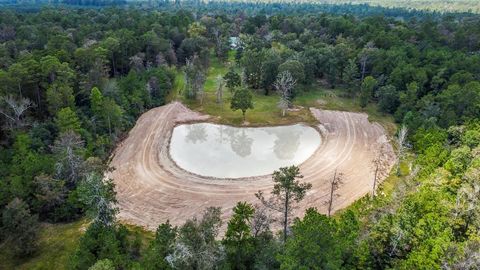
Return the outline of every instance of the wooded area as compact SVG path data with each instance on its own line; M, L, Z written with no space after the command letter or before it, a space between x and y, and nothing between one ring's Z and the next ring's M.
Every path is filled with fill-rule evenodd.
M66 267L74 269L442 269L474 269L479 266L480 206L480 17L472 15L411 13L404 11L405 16L338 15L325 13L255 12L255 5L245 13L239 10L224 12L220 3L195 11L175 7L158 10L127 8L85 9L43 8L35 12L4 9L0 10L0 171L1 245L10 261L19 262L36 254L40 223L64 223L86 218L90 221ZM206 75L213 60L229 68L218 79L215 98L248 115L255 106L256 95L272 96L279 103L278 114L288 115L287 109L299 99L326 89L337 89L342 96L363 108L374 105L385 115L392 115L405 134L396 134L402 153L398 162L397 180L389 191L373 193L345 210L330 217L310 208L302 219L288 220L289 203L282 194L292 193L295 201L310 187L294 184L301 172L285 168L272 174L276 185L272 193L280 197L283 233L280 237L274 230L279 217L267 215L265 208L238 202L223 238L219 235L220 213L214 206L177 228L167 222L159 225L154 238L148 241L115 220L117 210L113 182L102 180L113 147L121 140L142 112L170 101L172 96L203 107L205 87L210 87ZM234 51L231 47L231 37L238 37L239 45ZM411 162L405 162L407 145Z

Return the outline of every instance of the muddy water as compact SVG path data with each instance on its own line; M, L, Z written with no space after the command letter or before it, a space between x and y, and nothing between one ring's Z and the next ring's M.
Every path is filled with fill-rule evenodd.
M220 125L208 123L197 123L181 125L174 128L170 144L170 156L176 162L178 166L190 172L200 175L221 178L238 178L270 174L280 167L300 164L309 158L321 144L321 137L318 131L311 127L299 124L286 126L249 128Z

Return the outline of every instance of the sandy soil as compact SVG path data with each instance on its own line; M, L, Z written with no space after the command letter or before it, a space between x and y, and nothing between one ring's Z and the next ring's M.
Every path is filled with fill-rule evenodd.
M208 120L209 117L190 110L180 103L176 102L164 106L152 109L141 116L127 138L117 147L110 165L116 169L107 176L115 181L120 210L118 217L124 222L138 225L155 230L159 224L168 220L175 225L181 225L185 220L200 214L207 206L220 206L222 210L222 219L227 220L231 214L232 208L239 201L258 202L254 195L259 189L268 195L273 185L271 176L266 176L236 180L214 179L191 174L177 167L168 156L168 145L173 127L179 123ZM366 114L334 111L328 111L311 108L311 112L319 122L318 127L324 139L321 145L314 155L300 166L305 181L312 183L312 188L296 210L295 215L301 215L307 207L315 207L325 213L324 201L328 198L330 181L336 168L345 175L344 183L338 190L339 197L335 199L334 210L344 208L372 190L374 176L371 163L374 154L373 147L387 141L384 129L378 124L369 122ZM394 156L392 148L388 143L388 156L385 169L379 178L384 179L394 163Z

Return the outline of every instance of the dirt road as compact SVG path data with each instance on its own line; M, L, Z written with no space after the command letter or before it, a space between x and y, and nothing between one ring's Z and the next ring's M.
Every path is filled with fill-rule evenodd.
M142 226L151 229L168 220L175 225L180 225L187 219L200 214L207 206L220 206L222 210L222 218L226 221L231 214L232 207L239 201L258 202L254 195L259 190L269 193L273 184L270 176L257 177L238 180L213 179L191 174L177 167L170 159L168 153L168 145L173 127L178 123L207 120L208 116L193 112L180 103L175 102L164 106L152 109L141 116L127 138L116 149L110 165L116 169L107 176L115 181L120 210L119 219L125 222ZM336 168L345 175L345 181L338 191L339 197L335 199L334 210L343 208L371 191L374 177L371 164L374 146L386 141L385 130L378 124L369 122L366 114L320 110L311 108L311 112L319 122L319 126L324 140L316 153L299 167L304 177L303 181L312 183L312 188L294 214L299 215L308 207L317 207L321 212L326 212L325 202L329 193L329 182ZM388 144L389 157L387 161L387 171L393 166L394 156L391 146ZM385 178L387 172L382 172L380 179Z

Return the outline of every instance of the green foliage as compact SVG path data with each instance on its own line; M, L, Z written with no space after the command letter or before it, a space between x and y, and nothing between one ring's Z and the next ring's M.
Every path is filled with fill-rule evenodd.
M25 201L30 201L34 192L35 187L34 180L35 176L45 173L51 173L52 161L49 156L42 156L31 148L31 140L29 136L25 134L19 134L16 138L13 147L13 155L11 158L11 162L9 166L9 177L0 183L3 192L0 193L1 205L4 205L15 197L17 197Z
M73 93L73 89L67 85L54 83L48 88L46 92L46 99L48 106L49 111L52 115L56 115L58 111L64 108L68 107L74 110L75 106L75 102Z
M186 98L191 99L195 99L200 98L203 102L203 90L205 82L205 73L204 69L199 61L199 59L196 55L191 58L186 60L186 64L184 68L185 85L184 94Z
M27 204L23 201L21 199L15 198L2 210L2 228L1 235L3 240L12 248L15 255L18 256L25 256L30 255L37 249L37 238L39 226L38 217L31 214Z
M227 73L223 77L226 83L227 88L229 89L231 93L234 93L235 92L235 88L241 85L241 78L239 74L235 72L236 71L232 68L230 68Z
M294 60L288 60L280 65L278 68L278 73L281 73L286 71L290 72L290 73L295 80L300 84L304 83L305 81L305 75L304 66L300 61Z
M202 217L199 221L195 218L188 220L180 228L178 232L178 236L174 245L174 252L169 256L169 260L174 268L179 269L211 269L221 264L224 258L223 250L219 243L215 239L218 235L221 224L220 212L220 208L213 207L209 207L204 212Z
M379 102L378 100L379 109L384 112L391 113L395 112L398 106L398 95L397 91L395 87L390 85L379 87L378 96Z
M343 72L343 78L344 83L346 83L348 87L348 94L352 96L355 95L358 90L359 72L358 66L357 65L354 59L349 59L348 64L345 68Z
M123 110L113 99L108 97L104 99L104 97L98 88L94 87L91 91L90 98L91 111L96 119L101 125L100 125L104 130L108 130L108 133L111 135L113 131L120 129L122 125Z
M255 210L254 210L253 206L245 202L238 202L236 206L233 209L233 214L227 226L227 230L224 238L222 242L226 250L227 258L231 269L251 269L253 265L254 251L255 251L253 234L251 232L250 225L254 215Z
M264 52L255 48L254 50L253 48L249 50L243 51L241 61L241 63L244 68L244 74L246 82L251 88L257 89L261 87L262 79L262 64L265 58Z
M93 114L98 116L102 114L101 113L103 109L103 96L99 89L96 87L95 87L91 89L90 98L90 102L91 110Z
M177 234L177 228L172 226L168 220L166 223L162 224L158 227L155 235L155 239L151 242L149 247L146 252L143 259L142 266L146 269L171 269L170 264L166 261L167 256L173 252L173 245L175 242Z
M318 213L315 209L311 208L306 210L306 214L302 220L296 219L292 227L292 233L293 237L289 238L285 247L285 253L280 256L281 265L280 269L339 269L341 265L341 255L339 247L339 243L336 238L336 222L324 215Z
M312 187L312 183L301 183L298 179L304 178L302 174L301 176L299 167L292 165L293 166L279 168L279 170L274 171L272 177L274 184L272 192L273 197L268 200L264 198L262 190L255 194L258 199L267 207L273 209L282 215L283 235L283 242L285 243L287 239L287 231L289 223L289 214L295 202L297 203L303 199L307 191Z
M310 269L314 268L415 269L459 268L478 256L479 207L478 180L480 134L477 121L480 115L479 50L478 17L464 14L445 15L362 6L328 6L305 4L287 4L211 3L207 6L184 2L186 8L195 7L195 14L161 2L162 10L134 9L74 9L2 10L0 15L0 124L8 127L0 132L0 204L2 208L2 233L2 249L29 253L35 238L36 218L55 222L75 219L87 212L95 221L84 235L72 260L71 268L84 269L91 267L165 269L173 262L180 268L199 268ZM268 96L277 72L287 70L298 80L298 90L305 89L294 105L358 111L357 103L375 119L388 119L375 111L377 101L381 112L395 115L395 120L409 128L415 156L411 167L412 175L398 178L391 192L359 203L363 206L329 219L310 209L305 218L296 220L286 246L268 230L253 233L250 226L261 212L252 213L247 205L238 205L227 227L227 235L222 243L215 239L220 225L219 211L211 210L200 220L193 219L177 230L167 223L160 226L155 238L143 254L142 245L122 227L115 224L114 190L111 181L102 181L106 160L115 143L142 112L171 100L170 91L179 80L176 69L194 57L197 68L186 85L206 99L198 108L227 122L240 123L234 112L211 102L212 79L223 73L233 97L231 107L235 111L253 109L253 94L256 108L250 112L250 123L274 124L311 119L307 109L291 113L287 119L280 118L276 109L277 96ZM215 58L210 58L212 48L219 59L224 60L227 39L237 35L240 41L235 56L248 86L258 91L252 93L244 88L232 91L242 83L232 65L229 71ZM283 199L287 190L298 190L300 200L304 192L287 183L292 173L276 173L275 193L287 214L284 225L288 226L288 207ZM433 1L407 2L412 7L448 10L477 8L471 3L457 1L446 6ZM41 250L39 268L58 269L53 249L63 249L63 244ZM406 1L388 2L375 0L371 2L394 7L404 5ZM228 7L245 11L245 16L232 15ZM63 238L65 243L79 234L80 228ZM405 18L401 20L387 16L368 16L376 12ZM324 85L341 89L325 91ZM17 268L16 264L7 264L4 268ZM331 13L351 14L355 16L338 16ZM342 96L346 91L353 99Z
M74 269L88 269L93 266L94 266L97 261L107 259L114 263L115 268L122 268L128 265L129 252L128 248L129 244L127 238L127 230L122 226L111 226L105 227L97 223L92 223L87 229L85 233L81 238L78 246L75 252L72 256L69 263L69 268Z
M79 133L81 130L81 124L79 119L76 113L69 107L65 107L67 108L62 108L57 114L55 121L58 128L61 133L69 132L70 131Z
M244 122L245 120L245 114L248 109L252 109L254 108L252 98L253 100L253 96L249 90L245 88L240 88L235 91L231 100L230 108L234 111L239 110L243 111L242 112Z
M110 259L104 259L102 260L98 260L94 265L87 269L92 270L115 270L115 267L113 263Z
M377 85L377 80L370 76L366 76L361 85L360 100L360 105L362 108L366 107L372 96L374 92L374 89Z
M437 97L442 105L442 111L447 117L440 122L444 126L454 125L456 121L464 121L480 114L480 108L474 104L480 104L480 82L474 81L466 84L467 85L462 86L455 84L451 85Z
M445 168L453 174L456 175L464 172L472 158L470 151L471 151L469 147L467 146L462 146L464 147L457 148L455 149L451 152L449 160L444 164Z

